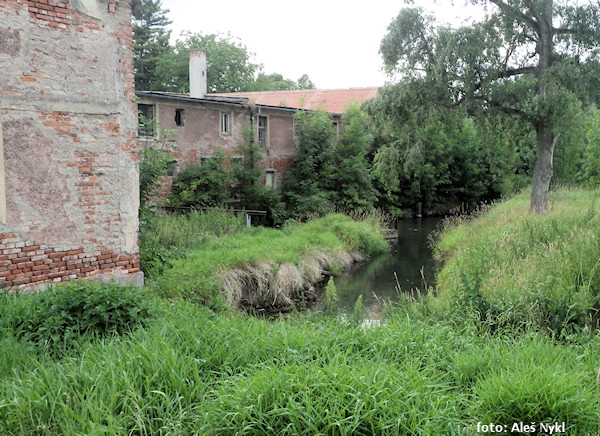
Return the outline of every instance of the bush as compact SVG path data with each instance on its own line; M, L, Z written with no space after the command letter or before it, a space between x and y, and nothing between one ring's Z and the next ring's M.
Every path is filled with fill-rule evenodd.
M5 306L2 321L4 329L13 330L17 336L56 351L60 347L69 348L72 340L87 332L101 336L113 333L120 334L147 323L152 314L151 306L148 301L148 295L135 287L125 287L115 284L101 284L85 281L77 281L61 286L57 286L34 295L3 295Z
M224 152L216 152L213 157L205 160L201 166L190 166L177 176L173 182L171 194L169 200L171 205L179 207L196 207L221 206L228 198L230 193L228 186L231 176L230 172L225 165L225 156Z

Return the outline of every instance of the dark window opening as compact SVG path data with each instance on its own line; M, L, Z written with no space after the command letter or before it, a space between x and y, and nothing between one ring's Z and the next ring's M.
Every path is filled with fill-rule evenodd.
M175 112L175 124L178 126L184 126L185 124L185 111L182 109L176 109Z
M258 116L258 141L261 145L262 149L267 147L267 117L262 116Z
M138 104L138 132L139 136L154 136L155 130L154 110L154 106L149 104Z

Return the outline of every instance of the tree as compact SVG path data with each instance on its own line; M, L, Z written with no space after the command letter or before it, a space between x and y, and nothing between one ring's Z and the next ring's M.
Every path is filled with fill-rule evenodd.
M282 188L282 195L288 210L293 217L306 218L313 214L323 214L334 209L332 201L334 181L334 151L337 139L332 124L331 116L325 112L320 110L313 112L297 112L295 118L298 134L298 157L288 177L284 182Z
M134 52L135 86L138 90L150 91L159 89L158 88L155 72L157 65L161 58L171 50L169 44L170 32L167 28L172 22L164 15L170 11L162 9L161 0L134 0L132 3L132 20Z
M335 193L334 202L338 208L363 212L372 209L375 194L371 180L370 169L366 157L371 147L373 140L373 135L369 128L369 119L361 110L359 105L355 103L346 108L342 118L342 123L344 128L339 141L335 147L334 158L335 163L333 177L335 181L334 188Z
M260 69L260 65L251 62L253 55L241 41L230 34L205 34L188 32L183 34L183 38L177 41L173 50L163 56L157 64L156 73L160 82L158 90L176 92L189 92L189 52L193 49L205 50L207 57L207 85L209 93L219 93L236 92L250 90L254 82L255 73Z
M464 106L471 114L483 114L499 111L522 118L531 124L537 139L537 156L532 178L531 209L532 213L545 213L548 207L548 194L553 171L553 159L560 121L581 101L594 94L592 85L599 60L600 35L599 4L591 0L587 4L572 6L565 1L543 0L471 0L475 3L491 5L483 21L456 29L440 27L420 9L404 9L390 25L387 34L382 41L380 51L389 72L400 72L403 76L403 93L400 105L404 114L419 105L420 110L442 106L449 108Z
M250 89L252 91L268 91L291 90L310 89L314 89L314 84L306 74L299 78L297 83L290 79L284 79L283 75L276 73L270 74L268 75L261 72L258 75L255 82Z

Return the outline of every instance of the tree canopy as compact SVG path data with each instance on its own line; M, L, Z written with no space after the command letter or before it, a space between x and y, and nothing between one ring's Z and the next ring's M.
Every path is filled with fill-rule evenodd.
M134 55L135 85L137 89L144 90L156 90L159 85L156 82L155 70L162 57L170 51L169 40L171 31L167 29L171 22L166 16L167 10L162 9L161 0L133 0L132 5L132 23L134 47Z
M160 90L176 92L189 92L189 51L195 49L205 50L207 57L207 76L208 92L236 92L248 90L254 82L256 74L261 66L251 61L254 56L240 40L230 34L208 34L185 32L168 53L163 54L157 65L156 72Z
M544 213L547 209L548 193L553 171L554 148L567 120L579 112L583 104L597 98L600 35L599 2L593 1L572 5L566 1L542 0L473 0L473 3L489 5L485 18L468 26L453 28L438 25L433 17L416 8L403 9L390 25L380 48L388 72L398 72L403 81L383 93L389 102L384 108L389 118L401 123L419 116L426 117L434 111L446 111L460 108L472 116L494 116L499 113L520 119L530 124L535 132L537 141L537 153L532 182L531 208L533 213Z

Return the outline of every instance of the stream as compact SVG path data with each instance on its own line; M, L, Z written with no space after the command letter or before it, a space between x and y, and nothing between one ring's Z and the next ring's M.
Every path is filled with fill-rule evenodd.
M340 301L341 311L348 313L352 313L357 298L362 295L364 305L369 319L380 319L383 309L384 301L397 299L400 293L414 292L418 289L425 293L427 288L435 285L436 263L433 257L429 236L437 227L442 219L437 217L398 219L398 241L392 244L390 252L373 257L364 262L357 264L334 279Z

